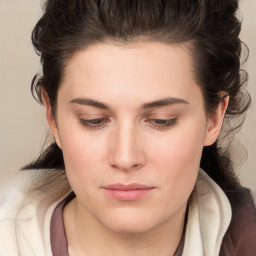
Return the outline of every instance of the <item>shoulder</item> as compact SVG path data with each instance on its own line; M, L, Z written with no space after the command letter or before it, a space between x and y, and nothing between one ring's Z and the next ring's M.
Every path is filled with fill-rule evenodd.
M70 188L64 174L54 175L55 179L50 175L41 170L30 170L28 171L22 171L14 177L0 190L0 247L1 249L0 256L3 251L7 255L17 256L15 255L24 256L34 255L33 251L37 248L43 253L37 255L44 255L43 252L48 249L44 246L47 240L49 245L49 238L47 229L49 229L52 213L59 201L63 199L70 191Z
M14 211L15 210L19 210L29 204L38 203L38 201L43 200L46 198L49 198L49 202L55 200L68 190L70 189L65 173L46 171L48 170L26 170L20 172L13 177L1 188L0 193L0 216L3 216L4 212L8 210Z
M256 211L254 203L249 189L245 188L241 188L238 196L241 200L234 200L232 203L232 210L233 214L231 222L227 231L224 237L221 250L221 255L230 256L228 255L237 256L241 255L246 256L251 256L255 255L256 249Z

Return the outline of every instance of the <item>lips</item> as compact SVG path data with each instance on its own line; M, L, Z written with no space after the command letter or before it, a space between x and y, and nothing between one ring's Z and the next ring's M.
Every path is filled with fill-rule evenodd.
M149 189L152 188L152 187L137 183L134 183L126 185L119 183L115 183L117 184L112 184L107 186L106 189L119 190L127 191L128 190L135 190L140 189L138 190L143 189L141 190L145 189Z
M142 198L154 190L154 187L149 186L142 184L137 183L133 183L126 185L119 183L115 183L117 184L112 184L105 187L104 188L104 189L108 195L115 199L123 201L131 201L138 200Z

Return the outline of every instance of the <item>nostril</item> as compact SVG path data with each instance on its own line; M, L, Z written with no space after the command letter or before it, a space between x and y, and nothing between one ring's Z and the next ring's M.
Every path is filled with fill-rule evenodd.
M113 163L115 164L111 164L111 166L113 169L126 171L133 170L137 170L141 168L142 164L130 164L132 165L121 163Z

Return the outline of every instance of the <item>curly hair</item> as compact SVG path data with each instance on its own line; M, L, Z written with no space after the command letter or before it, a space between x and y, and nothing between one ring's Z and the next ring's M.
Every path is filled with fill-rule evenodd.
M221 100L220 91L226 92L230 98L224 121L223 138L228 134L232 134L241 127L246 111L250 104L250 97L244 88L247 80L247 73L241 69L241 53L243 44L239 38L241 24L236 15L238 4L238 0L110 0L48 0L45 5L43 15L35 27L32 34L32 41L37 53L41 56L42 74L37 74L33 79L31 89L36 100L42 103L41 91L42 87L48 94L52 108L52 115L55 116L58 89L65 74L65 67L69 58L76 52L90 45L97 43L113 42L123 44L139 41L153 41L172 44L190 43L190 49L194 62L194 70L197 81L203 94L206 113L214 113ZM223 146L219 139L212 146L204 147L200 165L224 191L232 203L237 196L239 188L239 183L235 176L228 146ZM43 151L39 158L24 168L30 169L35 168L57 170L65 170L62 152L54 142ZM247 50L245 46L245 56L247 56Z

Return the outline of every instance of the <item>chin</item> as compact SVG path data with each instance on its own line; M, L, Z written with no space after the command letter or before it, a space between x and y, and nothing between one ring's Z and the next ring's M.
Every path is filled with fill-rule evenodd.
M113 214L105 215L105 219L101 221L102 223L105 227L113 232L125 234L136 234L145 233L153 229L157 224L154 217L153 219L148 213L134 212L127 212L127 208L123 213L123 215L120 211L118 214Z
M106 226L107 228L113 232L121 234L141 234L146 233L151 230L153 229L152 225L144 223L143 224L138 221L134 222L128 221L126 223L122 222L122 223L119 222L112 225Z

